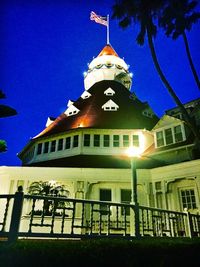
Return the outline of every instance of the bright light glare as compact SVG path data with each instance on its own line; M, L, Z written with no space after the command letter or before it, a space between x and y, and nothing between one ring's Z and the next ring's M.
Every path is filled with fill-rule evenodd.
M56 184L56 181L54 180L50 180L49 183L52 187L53 186Z
M142 153L141 148L140 147L136 147L132 146L133 147L129 147L126 152L126 154L130 157L140 157Z

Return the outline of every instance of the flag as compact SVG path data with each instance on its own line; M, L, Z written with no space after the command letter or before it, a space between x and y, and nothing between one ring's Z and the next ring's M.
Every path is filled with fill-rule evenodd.
M94 12L92 11L90 14L90 20L93 20L97 23L101 24L105 26L109 26L108 25L107 17L103 17L99 15L98 15Z

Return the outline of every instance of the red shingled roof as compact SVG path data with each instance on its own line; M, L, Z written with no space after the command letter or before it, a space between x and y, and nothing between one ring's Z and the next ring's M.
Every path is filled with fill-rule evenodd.
M51 124L35 137L36 138L48 136L64 132L81 127L84 128L111 129L144 129L151 130L158 120L157 115L150 118L143 115L143 110L147 107L147 103L143 103L137 99L133 99L131 93L123 85L118 82L114 81L102 81L93 85L88 91L91 95L89 98L85 99L80 98L72 104L81 111L72 116L68 116L63 113L53 122ZM105 111L101 108L104 104L111 99L120 107L117 111ZM104 94L104 91L110 87L116 92L113 96L108 96Z

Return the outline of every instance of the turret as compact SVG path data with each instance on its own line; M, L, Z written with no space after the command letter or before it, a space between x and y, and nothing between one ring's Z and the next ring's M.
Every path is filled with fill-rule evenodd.
M89 65L89 69L88 70L85 74L84 82L85 90L87 90L96 83L100 81L107 80L112 80L117 81L122 84L129 90L131 89L132 79L132 75L128 70L128 66L123 59L121 59L115 51L110 44L107 44L96 58L93 59Z

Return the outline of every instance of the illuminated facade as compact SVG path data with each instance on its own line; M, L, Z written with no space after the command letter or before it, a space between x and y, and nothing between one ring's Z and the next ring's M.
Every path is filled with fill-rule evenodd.
M130 146L138 150L142 156L137 162L138 192L139 204L148 206L182 211L185 207L194 212L200 211L200 159L198 150L195 144L193 136L177 109L167 111L165 115L159 120L147 102L141 102L135 94L131 92L132 76L125 61L120 57L110 45L106 45L97 57L92 60L88 67L88 71L84 75L84 89L80 97L75 101L69 100L66 110L55 119L49 116L45 129L33 138L19 154L23 167L0 167L0 181L5 185L1 189L1 193L13 193L19 185L23 185L25 191L33 181L48 180L54 180L66 185L69 189L71 197L121 202L130 202L131 198L130 183L131 179L130 160L127 156L127 150ZM198 125L200 116L199 99L187 104L186 108L190 110Z

